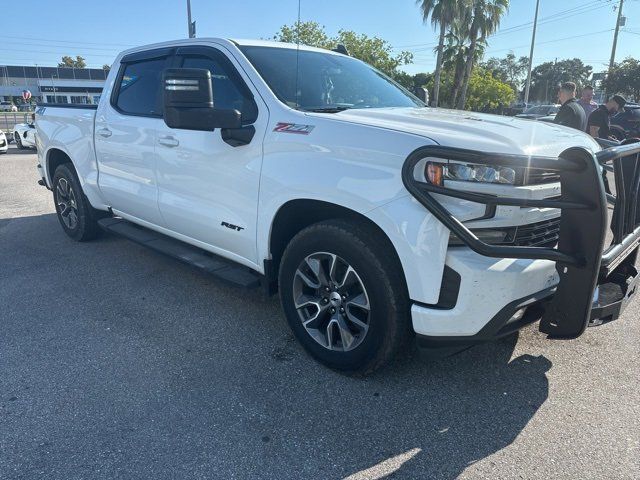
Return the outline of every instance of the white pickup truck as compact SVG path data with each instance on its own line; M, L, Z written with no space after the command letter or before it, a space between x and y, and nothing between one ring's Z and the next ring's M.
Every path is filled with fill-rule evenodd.
M540 320L540 330L555 339L581 336L586 327L617 318L636 288L635 262L640 238L638 200L638 145L604 149L586 134L561 126L469 112L427 108L421 101L369 65L341 53L273 42L215 39L189 39L136 48L120 54L111 69L99 105L40 105L36 117L40 183L51 189L62 229L79 242L95 237L103 228L195 265L222 279L247 287L260 286L280 296L284 312L297 339L312 356L329 367L350 372L370 372L386 362L415 336L422 347L446 352L513 333L526 324ZM602 169L614 172L618 196L605 193ZM613 241L605 247L611 210Z

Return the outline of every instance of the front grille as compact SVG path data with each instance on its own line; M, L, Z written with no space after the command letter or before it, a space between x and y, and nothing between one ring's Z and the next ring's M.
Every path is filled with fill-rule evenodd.
M512 244L518 246L554 247L557 243L559 238L560 224L560 218L556 218L550 220L517 227L515 233L514 239Z
M560 182L560 176L559 172L548 171L536 169L531 169L526 171L523 181L523 185L534 185L551 183Z

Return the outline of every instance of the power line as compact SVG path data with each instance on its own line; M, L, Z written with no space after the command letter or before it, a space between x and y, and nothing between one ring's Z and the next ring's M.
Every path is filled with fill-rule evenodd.
M554 13L542 18L538 21L538 25L552 23L556 21L563 20L572 16L593 11L608 6L611 0L604 0L606 3L601 3L603 0L594 0L583 5ZM531 22L527 22L522 24L517 25L500 30L490 37L491 38L516 32L527 28L534 24ZM412 47L425 47L436 46L438 43L426 43L394 46L393 48L396 49ZM429 49L425 48L426 49L414 50L415 51L424 51Z
M18 36L6 36L0 35L0 38L20 39L25 40L31 40L59 43L64 43L88 45L105 45L124 47L133 47L136 45L128 44L109 43L103 42L93 42L77 41L59 40L55 40L47 38L24 37Z

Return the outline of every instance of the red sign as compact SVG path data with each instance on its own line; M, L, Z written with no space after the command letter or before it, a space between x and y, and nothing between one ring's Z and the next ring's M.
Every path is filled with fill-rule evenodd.
M29 100L32 96L31 92L28 90L23 90L22 92L22 96L25 102Z

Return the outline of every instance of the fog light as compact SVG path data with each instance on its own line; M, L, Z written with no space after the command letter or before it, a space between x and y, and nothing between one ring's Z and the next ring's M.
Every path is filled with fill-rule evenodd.
M510 237L511 230L487 229L478 230L472 231L480 241L489 244L502 244L511 241L511 235ZM450 233L449 246L455 246L464 245L464 242L454 234Z

